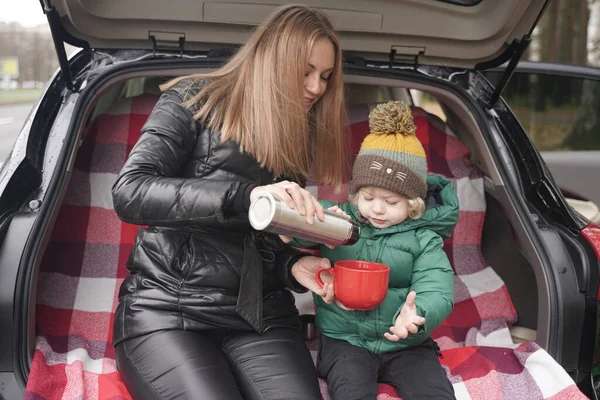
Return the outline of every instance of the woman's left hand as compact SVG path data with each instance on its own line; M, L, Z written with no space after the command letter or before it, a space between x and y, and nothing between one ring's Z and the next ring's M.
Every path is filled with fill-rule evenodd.
M395 324L390 329L391 334L387 332L383 334L388 340L396 342L407 337L409 333L416 334L418 331L418 325L423 325L426 319L417 315L417 309L414 301L417 293L412 290L408 295L405 303L396 319Z
M291 268L291 272L298 283L320 296L322 297L325 302L329 304L334 301L334 292L330 274L322 274L322 278L324 282L324 286L322 287L318 284L315 278L315 273L318 268L322 268L327 269L331 268L329 260L325 258L321 258L313 256L304 256L297 261Z

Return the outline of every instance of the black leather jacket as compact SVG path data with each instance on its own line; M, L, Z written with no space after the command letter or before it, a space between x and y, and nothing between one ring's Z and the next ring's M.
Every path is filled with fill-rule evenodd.
M181 105L184 100L193 97L200 87L184 81L163 94L142 129L142 135L129 156L112 189L114 209L123 221L144 226L139 231L127 264L130 274L124 281L119 292L119 304L115 315L113 345L129 338L164 329L198 330L215 329L254 330L261 332L274 326L297 327L298 319L293 296L286 288L303 291L291 275L290 268L304 254L284 244L274 235L253 231L247 219L250 187L275 182L272 174L247 153L242 153L235 142L221 142L219 132L201 126L192 116L193 111ZM242 199L244 206L236 205L236 199Z

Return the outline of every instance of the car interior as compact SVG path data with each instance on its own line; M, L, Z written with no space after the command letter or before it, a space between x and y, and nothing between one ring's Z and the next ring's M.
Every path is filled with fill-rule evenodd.
M437 87L402 80L347 74L345 78L352 149L356 152L364 136L368 133L368 110L379 102L399 99L412 105L415 119L420 118L421 126L429 128L431 141L427 146L431 173L459 172L456 176L448 176L455 183L461 201L461 219L470 220L461 228L461 221L445 248L460 282L467 282L467 289L457 284L454 317L440 329L438 337L448 336L446 330L460 330L464 341L472 324L485 333L485 315L497 321L499 316L481 306L481 303L461 301L479 295L494 308L502 308L501 316L514 343L535 341L542 347L547 343L550 309L547 291L550 289L542 285L543 268L535 247L516 211L489 149L473 116L456 95ZM152 72L152 76L126 75L106 83L86 110L84 123L77 132L80 144L69 169L70 176L62 192L61 204L56 210L53 227L46 233L48 245L39 266L37 300L31 303L29 341L30 355L46 343L56 346L61 340L73 340L73 332L81 331L80 340L88 341L84 346L92 358L115 357L109 338L112 330L111 316L117 304L118 286L128 274L125 264L138 227L120 222L112 209L110 188L128 153L138 139L140 130L160 94L159 85L172 77L198 70ZM330 188L318 187L309 181L308 186L318 197L344 201L344 192L335 194ZM71 290L61 286L57 274L67 275L79 291L85 290L93 300L81 298ZM309 294L296 295L300 314L314 314L312 299ZM80 302L94 302L88 306L92 313L78 313ZM67 318L57 315L57 308L75 310ZM461 260L475 260L478 266L463 269ZM470 321L466 314L479 312L481 320ZM434 134L445 138L446 144L437 145ZM60 325L68 324L70 339L65 339L65 328ZM460 165L460 167L436 168L436 165ZM448 348L453 340L445 342ZM483 340L481 334L475 340Z

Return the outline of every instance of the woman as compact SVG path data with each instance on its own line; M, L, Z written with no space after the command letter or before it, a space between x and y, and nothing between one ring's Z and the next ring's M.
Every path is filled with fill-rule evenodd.
M168 84L142 130L142 134L117 179L112 190L115 210L123 221L141 225L127 265L131 273L122 284L114 325L114 341L118 370L134 399L204 398L209 399L321 399L315 369L298 330L298 315L292 294L286 288L298 291L312 290L328 302L334 301L331 285L321 289L312 277L317 267L329 267L329 261L298 252L272 235L251 230L246 214L251 200L261 191L270 191L311 221L323 218L323 209L312 195L284 177L299 180L311 175L323 183L340 185L345 171L341 50L332 26L323 13L301 6L286 6L273 13L227 64L214 73L178 78Z

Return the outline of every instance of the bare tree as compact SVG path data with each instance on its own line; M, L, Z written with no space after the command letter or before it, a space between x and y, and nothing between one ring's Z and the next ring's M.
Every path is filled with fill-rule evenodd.
M600 66L600 0L589 0L590 16L589 26L588 49L588 60L591 65Z
M587 0L575 1L573 5L572 20L571 24L572 26L572 40L573 44L572 49L572 55L571 62L578 65L588 65L588 32L589 28L590 6Z
M47 26L26 28L17 23L0 23L0 56L16 56L19 60L19 74L18 83L20 86L24 82L32 82L45 83L58 67L58 63L49 29Z
M600 82L585 79L582 84L580 100L581 99L577 120L574 126L572 134L568 136L564 142L565 146L573 150L600 150L598 147L598 135L600 132L600 104ZM594 15L595 20L589 30L592 33L589 39L587 35L588 29L586 29L586 64L588 59L587 50L600 50L600 1L596 0L590 0L588 3L588 9L587 22L589 22L590 10L594 7L596 7ZM592 45L588 46L589 40L592 40ZM590 57L593 61L595 57Z

